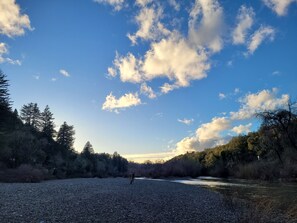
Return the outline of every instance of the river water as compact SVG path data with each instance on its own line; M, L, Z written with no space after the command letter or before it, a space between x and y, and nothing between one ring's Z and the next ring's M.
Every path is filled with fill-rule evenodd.
M214 191L219 192L225 195L230 195L235 196L239 198L250 200L256 200L266 198L273 201L286 206L292 204L297 203L297 183L293 183L273 182L275 183L267 182L263 182L246 180L236 179L229 179L210 177L200 177L196 178L169 179L152 179L155 180L169 181L175 183L180 183L195 186L203 187ZM149 179L147 178L138 178L141 179Z

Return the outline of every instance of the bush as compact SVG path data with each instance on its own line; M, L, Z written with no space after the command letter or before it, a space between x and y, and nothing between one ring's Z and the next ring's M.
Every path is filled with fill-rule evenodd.
M22 164L22 165L15 169L8 169L0 171L0 181L3 182L25 182L30 183L34 182L39 182L48 178L48 171L44 169L35 168L30 165L26 164Z
M233 170L233 175L237 178L252 179L269 180L273 180L279 178L279 172L280 168L281 168L279 163L275 161L269 161L271 162L265 161L257 161L250 163L237 166L239 167L235 170Z

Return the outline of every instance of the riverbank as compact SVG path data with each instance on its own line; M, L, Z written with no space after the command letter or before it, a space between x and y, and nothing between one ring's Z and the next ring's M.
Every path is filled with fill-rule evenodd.
M111 178L103 179L93 178L91 179L72 179L47 181L35 184L29 183L18 183L14 184L4 183L0 183L0 222L108 222L238 222L241 212L238 208L230 207L219 193L212 192L202 188L168 182L141 180L136 180L131 186L128 179L120 178Z

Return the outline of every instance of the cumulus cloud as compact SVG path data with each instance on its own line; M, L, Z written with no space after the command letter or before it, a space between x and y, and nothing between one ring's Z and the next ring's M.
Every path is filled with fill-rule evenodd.
M146 53L144 62L143 63L143 69L146 79L153 79L159 77L166 77L170 79L170 80L174 80L176 85L186 87L184 86L188 86L191 80L196 80L201 79L207 76L206 72L210 66L208 63L208 58L203 50L197 51L190 47L185 40L174 35L174 36L168 39L164 39L157 43L153 43L150 50Z
M217 0L196 0L195 3L190 12L189 27L189 39L192 44L196 46L204 46L209 48L212 52L216 52L220 51L223 47L223 41L222 37L224 25L224 16L223 9Z
M231 122L228 118L224 117L216 117L211 120L211 122L202 124L196 131L195 135L191 137L186 137L180 141L176 144L176 148L173 150L178 154L182 154L186 152L196 151L200 151L206 148L210 148L227 142L227 138L223 137L222 135L223 131L228 130L230 127Z
M271 90L263 90L257 93L253 94L251 93L247 95L242 99L240 100L241 104L242 104L240 109L236 112L230 112L231 119L236 120L240 120L252 118L255 113L268 110L274 110L279 108L283 108L287 106L289 101L289 95L284 93L281 97L277 97L277 89L275 88L270 91Z
M120 11L125 5L125 0L94 0L94 2L105 4L111 5L114 9L116 11Z
M246 125L240 124L234 127L235 121L250 119L257 112L268 110L273 110L279 108L283 108L288 105L289 97L287 94L282 95L279 97L277 97L277 89L275 88L271 90L263 90L259 92L254 94L250 93L240 100L241 105L238 111L229 113L229 116L219 117L214 117L210 122L202 124L197 129L194 136L185 137L176 144L173 150L176 155L185 153L187 152L204 150L205 148L209 148L226 143L233 137L226 133L234 132L238 134L242 134L247 133L251 131L252 124L250 123Z
M114 63L115 68L114 72L119 72L121 80L124 82L139 83L143 81L143 75L141 75L141 69L142 61L137 59L132 53L129 53L125 56L119 56L118 53L114 61Z
M141 93L147 96L151 99L156 98L157 96L154 92L152 88L145 83L143 83L142 85L141 83L140 92Z
M26 29L32 30L30 23L30 20L28 15L20 13L20 8L18 4L16 4L15 0L1 0L0 3L0 34L7 35L8 37L19 36L24 34Z
M128 53L127 56L117 56L114 62L115 69L119 72L121 80L125 82L139 83L157 78L167 77L170 80L175 82L175 85L184 87L188 86L191 80L196 80L204 78L207 76L206 72L210 67L207 54L202 50L196 50L190 47L186 40L177 34L172 34L170 38L160 40L162 41L152 43L150 48L146 53L144 57L137 59L132 53Z
M66 77L70 77L69 71L68 73L66 70L62 69L59 70L60 74L61 74Z
M296 0L263 0L264 4L271 9L280 16L283 16L287 14L287 11L290 4L294 2L297 2Z
M264 40L268 38L270 41L274 41L275 31L272 27L268 26L262 26L256 31L255 31L251 38L249 43L248 46L248 54L253 54L255 50L259 47Z
M246 133L246 134L250 132L251 132L252 123L250 123L246 125L240 125L233 127L231 131L235 132L237 134L242 134Z
M139 38L145 40L157 40L164 36L169 35L170 33L164 26L160 21L163 11L161 7L155 8L157 7L153 5L152 7L143 7L135 18L135 20L139 27L138 31L134 34L127 34L128 37L131 41L133 45L137 44L137 39Z
M179 26L166 22L176 19L165 12L165 4L175 7L178 10L180 2L175 0L169 0L162 4L158 1L146 0L136 0L133 7L137 9L136 15L133 20L137 26L136 32L127 34L133 45L137 44L140 40L144 40L148 45L148 49L142 54L136 54L131 51L120 55L117 52L112 66L108 67L107 72L109 77L114 77L118 76L122 82L128 82L136 84L140 84L140 89L139 94L147 95L150 99L182 87L188 87L192 81L199 80L207 77L207 74L211 67L211 57L216 53L221 51L224 45L223 37L225 33L225 27L224 11L218 0L195 0L190 8L187 20L188 28L188 33L181 32ZM246 38L254 22L254 13L253 9L242 5L238 12L237 19L237 25L232 34L234 44L247 44L248 51L245 55L251 55L261 45L264 40L274 38L274 29L268 26L262 26L250 38ZM156 79L159 79L157 89L161 92L148 93L152 91L145 83ZM97 2L124 5L126 1L108 0L96 0ZM221 93L220 98L227 96Z
M119 111L119 110L127 108L134 106L140 105L141 103L141 99L139 98L137 93L128 93L124 95L117 99L111 92L106 98L106 99L103 105L102 106L102 110L106 110L112 112L114 112L118 113Z
M249 30L252 26L254 21L255 14L253 9L254 8L250 7L249 8L243 5L243 6L240 7L237 17L237 21L238 23L232 34L233 42L233 44L244 44L246 40L246 36Z
M189 119L183 118L185 119L178 119L178 122L182 123L186 125L191 125L194 121L194 119Z

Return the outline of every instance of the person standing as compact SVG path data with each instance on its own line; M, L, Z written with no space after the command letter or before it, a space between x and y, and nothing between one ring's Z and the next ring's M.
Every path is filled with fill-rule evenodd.
M133 183L135 178L135 174L133 172L131 175L130 185L131 184Z

